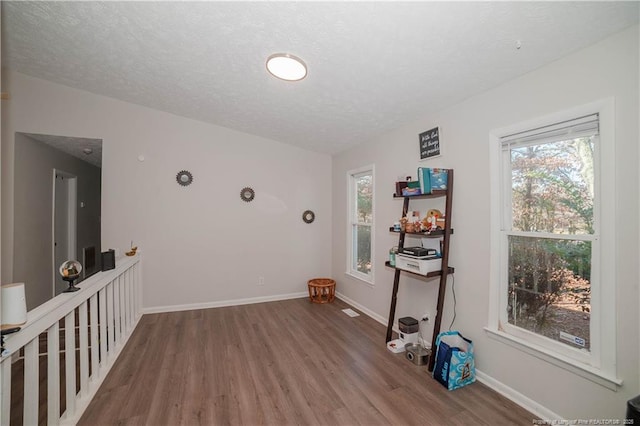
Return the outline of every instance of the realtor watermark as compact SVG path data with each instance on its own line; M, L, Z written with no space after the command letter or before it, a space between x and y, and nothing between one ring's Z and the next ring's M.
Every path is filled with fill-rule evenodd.
M541 419L533 419L532 422L535 425L554 425L552 426L560 425L634 425L634 419L561 419L557 420Z

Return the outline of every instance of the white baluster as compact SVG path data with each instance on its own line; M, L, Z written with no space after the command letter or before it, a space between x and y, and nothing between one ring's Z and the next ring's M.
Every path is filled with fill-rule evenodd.
M87 309L88 305L86 301L79 306L79 347L80 369L80 394L85 396L88 392L89 363L88 352L88 314Z
M136 319L137 319L142 309L142 268L138 268L138 264L135 267L135 296L136 302L135 307Z
M91 358L91 380L93 384L100 375L98 370L99 364L99 331L98 308L98 297L95 293L90 299L90 303L89 307L90 311L90 336Z
M114 342L115 338L114 321L114 310L113 306L114 300L113 294L114 282L112 281L107 285L106 290L107 317L106 320L108 335L107 340L108 344L107 353L107 363L106 365L110 364L114 353Z
M47 425L55 425L59 424L60 412L60 357L59 352L60 348L59 343L59 323L56 321L47 331L47 360L48 364L47 369Z
M113 285L114 293L113 297L114 301L114 315L115 323L114 327L115 331L115 343L114 348L120 347L121 337L121 313L120 294L120 290L121 274L114 282L114 287Z
M24 386L23 405L24 411L23 420L23 424L28 425L38 425L39 387L39 338L38 336L25 345L24 350Z
M129 316L132 327L136 320L136 315L134 314L135 310L135 291L134 293L135 285L135 273L132 267L129 271Z
M132 268L131 273L131 307L132 321L135 322L137 321L137 300L136 296L137 290L137 276L136 269Z
M107 365L108 328L107 326L108 322L107 317L107 290L108 289L104 288L99 291L99 310L100 326L99 324L100 332L100 376L104 375L103 374L103 370Z
M137 277L136 268L134 267L131 272L131 304L132 320L133 322L137 321L137 307L136 309L137 303L136 292L137 286Z
M1 371L0 370L1 384L1 396L0 419L0 425L9 425L10 423L11 390L11 367L12 369L11 357L7 357L0 365Z
M131 269L126 271L127 276L125 293L126 307L127 328L127 332L130 333L133 322L133 317L131 313L132 309L132 303L131 292L132 284L131 273Z
M65 316L65 368L66 408L65 415L68 417L73 416L75 412L76 400L76 385L75 340L75 311L73 310Z
M128 329L127 304L126 291L127 293L127 270L122 275L122 279L120 283L120 291L121 313L121 333L126 336Z

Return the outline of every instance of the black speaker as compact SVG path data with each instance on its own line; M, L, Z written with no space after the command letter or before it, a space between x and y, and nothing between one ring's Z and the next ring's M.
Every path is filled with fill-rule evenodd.
M622 424L640 424L640 395L627 401L626 423Z
M101 253L101 259L102 269L100 270L105 271L115 269L115 252L112 248L107 251Z

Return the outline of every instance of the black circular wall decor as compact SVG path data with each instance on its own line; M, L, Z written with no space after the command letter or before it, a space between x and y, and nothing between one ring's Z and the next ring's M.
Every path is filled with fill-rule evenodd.
M252 201L255 197L255 191L250 187L244 187L240 192L240 197L243 201L248 202Z
M307 211L303 212L302 217L303 221L308 224L312 223L315 219L315 214L314 212L310 210L305 210Z
M190 185L193 181L193 176L189 171L183 170L178 173L177 172L176 179L177 183L182 186L186 186Z

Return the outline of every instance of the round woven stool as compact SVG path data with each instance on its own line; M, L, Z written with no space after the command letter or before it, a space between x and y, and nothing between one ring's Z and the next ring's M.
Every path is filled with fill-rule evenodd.
M314 303L331 303L335 298L335 288L336 284L335 280L327 278L315 278L308 281L308 286L310 301Z

